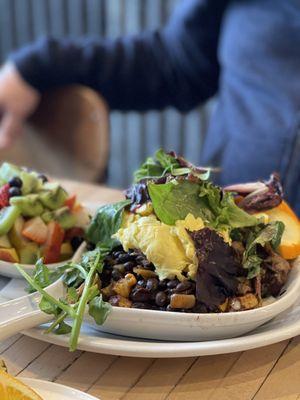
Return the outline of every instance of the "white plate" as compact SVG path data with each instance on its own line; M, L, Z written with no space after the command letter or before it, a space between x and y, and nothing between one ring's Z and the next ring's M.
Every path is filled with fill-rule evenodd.
M259 347L278 342L296 336L300 333L300 298L295 305L269 322L247 334L236 338L195 342L158 341L132 338L103 333L86 324L83 325L78 346L79 349L98 353L140 357L154 357L163 358L195 356L219 354L241 351ZM19 279L9 280L5 278L0 278L0 301L6 301L10 299L22 296L24 294L22 286ZM24 332L27 335L40 340L59 345L64 347L68 347L69 337L64 335L44 334L45 327L37 327Z
M28 378L21 378L21 380L35 391L45 400L75 400L73 399L80 400L98 400L100 399L82 392L63 385L45 381Z
M4 261L0 260L0 275L11 278L20 278L21 276L18 270L14 267L14 263ZM82 205L88 209L91 215L93 215L96 211L99 206L95 203L85 203ZM23 269L29 274L31 274L34 268L34 264L21 264ZM67 260L62 262L50 264L47 265L49 269L54 269L58 267L66 264Z
M300 302L284 313L264 325L245 335L235 338L229 339L195 342L170 342L140 339L125 337L103 333L93 329L90 325L84 324L82 329L78 346L78 350L88 351L96 353L135 357L166 358L201 356L221 354L243 351L261 347L289 339L300 334ZM48 335L44 334L45 327L38 327L27 331L23 333L27 336L61 346L68 347L68 336L50 334Z

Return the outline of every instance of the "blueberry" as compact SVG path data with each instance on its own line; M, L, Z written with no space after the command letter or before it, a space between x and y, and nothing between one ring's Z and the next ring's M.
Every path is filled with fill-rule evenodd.
M18 187L10 187L9 190L9 197L14 197L23 195L22 194L21 189Z
M76 251L77 249L81 244L84 240L83 238L78 236L74 236L71 240L70 242L72 247L73 251Z
M9 186L12 187L21 188L23 183L21 179L20 178L16 176L16 177L11 178L8 183L9 183Z
M47 176L43 174L39 174L38 177L38 178L42 180L43 184L44 183L48 182L48 180Z

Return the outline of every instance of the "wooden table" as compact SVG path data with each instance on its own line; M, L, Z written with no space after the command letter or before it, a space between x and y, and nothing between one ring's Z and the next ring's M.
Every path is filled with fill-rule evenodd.
M299 337L260 349L224 355L173 359L159 359L131 358L97 354L78 351L71 353L66 349L23 336L17 335L0 344L0 354L5 360L11 373L23 377L31 377L65 384L89 393L104 400L161 400L165 399L172 400L178 399L187 400L272 400L293 400L300 399L300 341ZM69 182L63 183L73 192L79 193L79 199L101 203L113 201L123 197L120 192L106 188Z

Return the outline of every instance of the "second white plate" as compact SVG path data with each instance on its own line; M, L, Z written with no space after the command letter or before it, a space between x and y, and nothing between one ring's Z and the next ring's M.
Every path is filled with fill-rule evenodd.
M63 385L58 384L50 382L40 380L28 378L22 378L21 380L35 391L45 400L75 400L73 399L80 400L98 400L100 399L82 392Z

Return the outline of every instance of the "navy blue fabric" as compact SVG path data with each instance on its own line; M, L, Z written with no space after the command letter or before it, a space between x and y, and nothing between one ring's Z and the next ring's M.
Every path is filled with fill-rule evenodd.
M106 99L112 109L141 111L172 106L184 112L189 110L217 94L217 103L209 126L203 151L198 158L202 164L221 165L222 171L215 179L221 184L265 178L274 170L279 170L286 185L288 199L300 214L300 168L299 164L300 140L299 118L300 100L300 4L298 0L183 0L166 26L161 30L113 40L104 40L100 38L85 38L81 40L60 40L46 38L17 51L12 57L23 77L40 91L57 86L74 83L85 84L99 91Z

